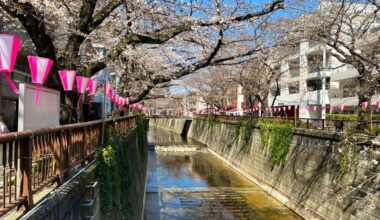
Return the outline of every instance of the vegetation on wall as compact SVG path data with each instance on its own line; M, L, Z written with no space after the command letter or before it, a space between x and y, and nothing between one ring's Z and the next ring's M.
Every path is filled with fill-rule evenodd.
M218 126L218 128L221 128L221 123L222 125L221 119L212 115L210 115L207 117L208 127L210 129L212 129L216 126Z
M260 121L259 125L260 129L262 147L269 150L271 166L272 168L277 165L280 165L284 163L290 147L293 139L293 124L285 122L279 121Z
M104 147L97 152L96 158L99 175L100 189L100 198L101 212L104 217L127 219L130 217L133 212L129 200L125 198L128 194L131 182L130 181L131 173L129 173L129 153L128 149L131 145L138 144L139 151L143 159L146 152L146 134L148 126L147 120L141 117L136 128L125 134L119 135L110 135L112 136ZM137 144L136 141L136 135L137 137Z
M285 121L269 120L262 120L258 121L245 119L237 121L235 125L235 138L236 144L240 144L239 143L240 138L242 138L242 146L245 152L249 152L255 128L260 128L261 140L261 145L264 149L268 148L270 155L270 163L272 168L277 165L283 164L284 163L293 139L293 124ZM211 115L207 117L208 127L210 130L216 125L221 126L221 119ZM202 118L196 118L196 127L198 130L198 127L201 122Z
M256 122L257 121L251 120L239 120L235 126L236 126L235 137L236 135L236 141L238 144L241 135L242 137L242 141L243 141L242 145L246 152L248 152L252 143L252 138L254 131L255 128L257 127Z
M288 123L284 124L273 123L271 126L270 138L268 142L269 149L270 153L270 160L272 169L275 165L279 165L284 163L290 147L293 139L293 125Z
M333 119L340 120L358 120L358 114L346 114L340 113L342 114L326 114L326 119L328 119L335 120ZM373 114L372 117L373 120L380 120L380 114Z
M195 125L197 131L198 130L200 129L202 119L197 117L196 119L195 117L195 123L196 121Z

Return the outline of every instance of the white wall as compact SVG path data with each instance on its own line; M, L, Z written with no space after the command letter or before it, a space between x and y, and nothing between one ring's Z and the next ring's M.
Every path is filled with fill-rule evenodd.
M50 89L43 87L40 88L40 93L39 102L35 105L35 93L36 89L35 85L32 85L23 83L19 85L20 94L19 97L18 128L19 131L50 127L59 125L60 101L60 91Z

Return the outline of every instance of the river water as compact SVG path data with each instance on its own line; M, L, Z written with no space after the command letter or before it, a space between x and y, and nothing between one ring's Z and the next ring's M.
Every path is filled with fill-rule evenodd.
M180 135L153 127L150 127L148 135L149 148L147 180L144 219L148 220L169 219L259 219L272 220L303 219L291 210L279 202L245 177L236 172L218 158L207 151L206 147L199 143L190 139L182 138Z

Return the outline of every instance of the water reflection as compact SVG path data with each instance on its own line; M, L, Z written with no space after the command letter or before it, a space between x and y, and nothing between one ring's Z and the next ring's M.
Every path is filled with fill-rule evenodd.
M145 219L150 219L154 220L159 219L301 219L300 217L256 186L245 177L239 174L233 170L222 161L205 150L190 152L172 152L150 151L148 157L148 171L147 188L145 212ZM163 131L152 127L149 133L149 141L151 145L159 144L169 147L173 144L177 145L190 146L198 143L184 139L179 135L167 131Z
M152 126L151 126L148 133L148 143L152 144L161 145L173 145L177 144L186 145L194 145L198 146L202 145L203 146L202 144L191 139L187 139L187 138L172 132L168 131Z

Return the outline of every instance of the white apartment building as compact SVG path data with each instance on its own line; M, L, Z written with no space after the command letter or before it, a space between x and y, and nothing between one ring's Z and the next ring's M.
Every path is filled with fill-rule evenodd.
M345 105L344 111L348 112L353 110L358 104L358 98L356 92L358 71L350 65L340 63L336 58L331 55L331 49L321 44L304 41L299 44L299 52L282 61L280 66L277 67L282 74L280 80L280 90L275 101L274 107L283 106L309 106L309 109L303 108L298 108L296 116L302 118L325 118L325 113L330 111L330 107L325 111L322 110L321 106L334 106L333 112L339 111L339 105ZM276 91L273 87L269 96L268 103L272 103ZM372 99L372 106L380 99L378 92ZM314 106L317 106L317 110L314 112Z
M332 55L333 49L325 45L314 42L302 41L297 47L296 52L282 61L280 65L274 67L282 74L279 82L280 86L280 90L275 100L274 106L304 106L295 111L293 107L290 113L287 109L286 114L292 116L296 116L302 118L325 118L326 111L329 112L331 108L324 108L321 106L334 107L332 112L340 112L339 106L344 105L344 112L353 112L358 105L358 98L356 94L358 83L357 77L359 73L353 66L341 63ZM347 13L354 12L359 9L363 15L363 18L354 13L352 19L354 19L352 29L358 28L354 25L362 25L361 21L367 13L372 13L376 8L363 4L351 4ZM370 42L374 36L377 40L380 33L380 18L370 25L373 27L366 38L362 40L364 42L355 42L360 47ZM336 6L336 3L326 1L321 3L318 9L322 14L329 13L329 8ZM376 106L376 101L380 101L379 91L376 91L376 95L372 97L371 104ZM276 89L271 89L268 101L271 104L276 94ZM349 36L347 36L348 43L352 43ZM341 26L349 31L350 27ZM346 37L342 37L344 42Z

